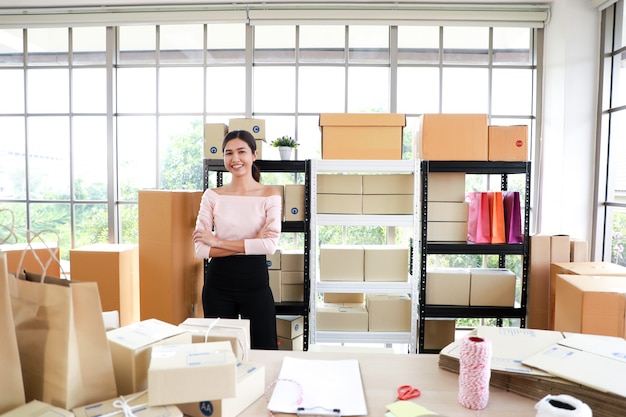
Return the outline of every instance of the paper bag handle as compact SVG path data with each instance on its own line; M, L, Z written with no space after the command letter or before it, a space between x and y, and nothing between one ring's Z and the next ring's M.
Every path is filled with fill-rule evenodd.
M14 229L15 221L15 217L14 213L11 209L5 208L0 208L0 212L8 212L11 218L10 225L0 224L0 230L6 231L9 233L5 237L0 240L0 244L10 243L9 240L13 237L13 244L18 242L17 234L16 236Z
M53 261L59 265L62 277L66 275L58 258L60 239L58 234L56 231L49 229L44 229L40 231L26 230L26 237L27 241L26 246L22 251L18 265L16 275L18 277L26 255L29 251L33 254L34 258L42 269L40 282L43 283L46 275L47 269ZM42 243L50 256L49 259L44 264L31 244L37 239ZM52 233L56 238L56 249L51 249L41 235L45 233Z

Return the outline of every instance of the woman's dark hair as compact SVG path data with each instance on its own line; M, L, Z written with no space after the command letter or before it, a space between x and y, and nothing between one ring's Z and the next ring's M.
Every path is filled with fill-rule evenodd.
M240 139L244 141L248 145L254 155L257 149L255 137L249 132L245 130L235 130L230 132L224 137L222 145L222 151L224 151L226 145L230 140L235 139ZM253 161L252 168L252 176L255 181L260 182L260 171Z

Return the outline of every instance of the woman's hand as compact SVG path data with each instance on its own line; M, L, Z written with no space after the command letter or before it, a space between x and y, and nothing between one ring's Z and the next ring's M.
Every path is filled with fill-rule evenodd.
M195 243L203 243L209 246L213 247L217 246L218 239L211 231L207 230L194 230L193 235L193 239Z
M280 233L280 231L275 229L271 227L272 222L273 224L273 219L268 219L264 225L259 231L256 236L256 238L260 239L273 238L279 237Z

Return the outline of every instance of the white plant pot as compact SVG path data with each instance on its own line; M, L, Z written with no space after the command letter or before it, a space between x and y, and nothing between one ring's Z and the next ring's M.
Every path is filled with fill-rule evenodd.
M279 151L281 160L291 160L294 148L285 146L281 146L280 148L279 146Z

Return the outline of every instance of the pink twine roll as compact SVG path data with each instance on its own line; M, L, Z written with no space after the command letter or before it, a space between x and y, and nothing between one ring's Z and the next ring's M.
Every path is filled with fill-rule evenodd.
M490 365L492 353L492 349L490 341L478 336L468 335L462 339L460 347L459 392L458 399L459 403L469 409L476 410L484 409L487 405L489 398L489 384L491 373Z

